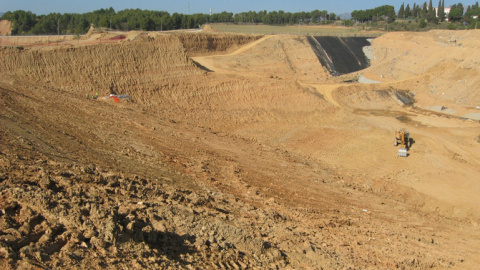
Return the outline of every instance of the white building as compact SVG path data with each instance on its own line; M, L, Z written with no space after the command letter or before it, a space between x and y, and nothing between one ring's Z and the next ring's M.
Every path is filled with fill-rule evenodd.
M445 20L448 21L448 15L451 10L451 7L446 7L444 8L445 14L445 18L446 16ZM435 7L436 15L436 17L438 17L438 13L439 9L438 7Z

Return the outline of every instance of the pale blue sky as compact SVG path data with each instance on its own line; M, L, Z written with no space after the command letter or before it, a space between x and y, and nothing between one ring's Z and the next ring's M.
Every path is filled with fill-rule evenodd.
M291 1L273 0L181 0L177 1L173 0L78 0L74 1L68 0L0 0L0 12L20 10L30 11L38 15L56 12L61 13L85 13L100 9L112 7L117 11L125 9L136 8L150 10L166 11L171 14L175 12L184 14L203 13L208 14L211 7L214 13L225 11L236 13L247 11L259 11L263 10L272 11L282 10L286 12L311 11L316 9L325 10L339 14L361 9L369 9L388 4L394 6L397 12L402 3L408 4L412 7L413 3L422 4L426 1L413 1L393 0L389 1L367 0L323 0L293 0ZM450 1L448 0L444 2L446 6L460 2L465 6L472 5L478 1L472 0L458 0ZM434 6L437 6L439 0L432 0Z

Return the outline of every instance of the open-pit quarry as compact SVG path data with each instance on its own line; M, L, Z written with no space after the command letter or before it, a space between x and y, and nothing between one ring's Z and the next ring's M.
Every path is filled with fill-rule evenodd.
M23 42L21 37L0 37L0 269L426 269L476 269L480 263L480 109L480 31L433 31L422 33L386 33L369 43L370 60L352 60L361 66L357 71L333 72L324 57L338 67L351 65L332 57L322 39L292 35L246 35L211 32L152 32L104 33L92 31L82 38L56 41L38 39ZM404 128L410 133L411 143L407 157L397 157L398 147L394 147L395 131ZM348 39L335 38L330 44L341 43L350 48ZM351 52L358 55L358 45Z

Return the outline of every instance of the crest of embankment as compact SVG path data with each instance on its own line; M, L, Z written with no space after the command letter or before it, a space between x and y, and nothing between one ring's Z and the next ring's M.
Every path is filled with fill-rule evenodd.
M154 37L144 37L112 44L102 44L82 46L59 47L47 50L41 49L5 47L0 50L0 69L4 75L13 76L19 80L27 80L61 89L68 93L84 96L86 94L97 92L101 95L107 95L111 93L126 94L130 95L138 102L148 102L154 99L160 99L167 93L171 97L176 95L175 91L195 87L199 83L191 79L198 76L200 81L204 72L194 66L189 58L189 54L206 54L219 51L227 51L231 48L247 43L257 38L256 36L230 35L180 34L176 35L158 35Z

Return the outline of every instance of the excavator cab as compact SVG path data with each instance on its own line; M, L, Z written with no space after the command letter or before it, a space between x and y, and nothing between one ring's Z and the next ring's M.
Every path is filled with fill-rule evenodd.
M394 145L395 147L399 145L400 145L400 148L398 150L398 156L401 157L407 157L407 152L410 146L410 142L409 133L404 129L400 129L395 132L395 136Z

